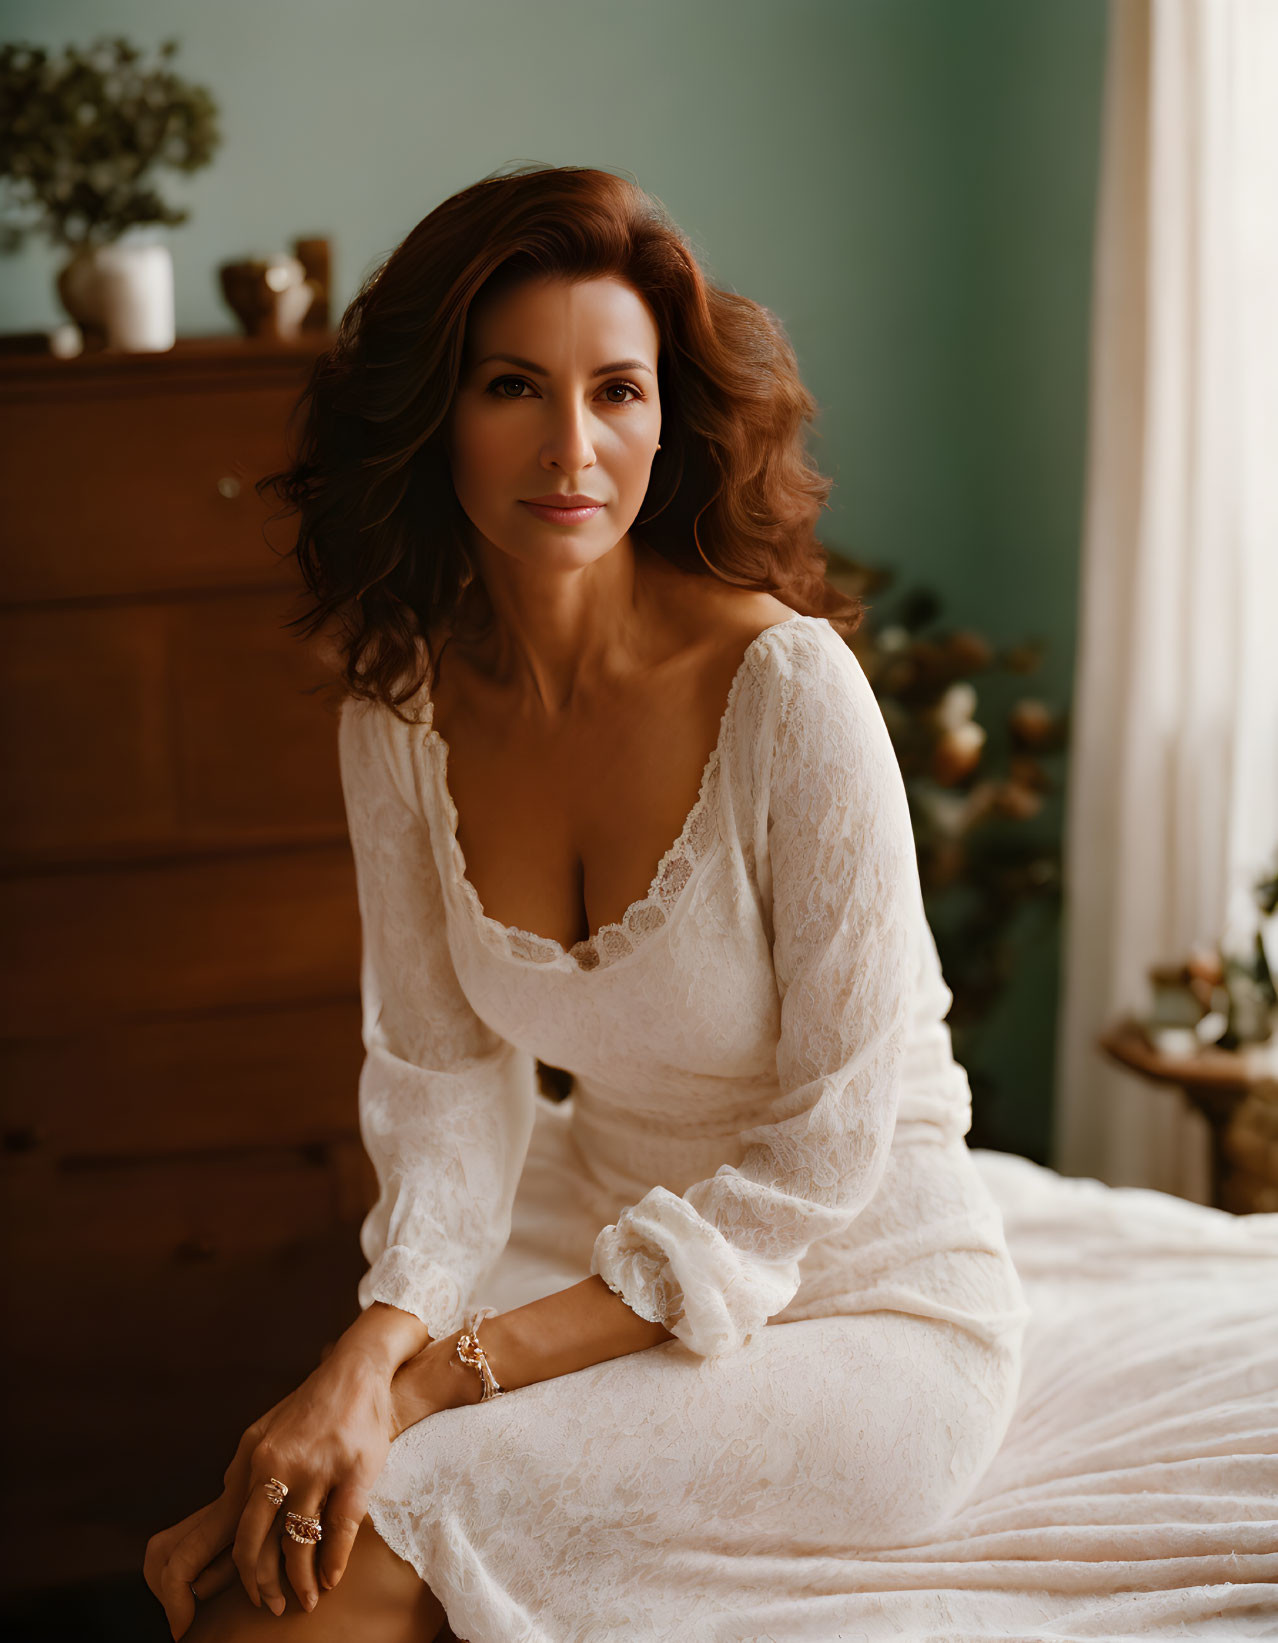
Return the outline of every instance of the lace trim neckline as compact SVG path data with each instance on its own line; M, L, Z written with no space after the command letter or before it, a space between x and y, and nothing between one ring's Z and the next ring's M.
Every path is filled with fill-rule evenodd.
M447 825L447 850L452 868L452 880L489 947L513 959L582 972L607 968L637 951L646 937L665 927L681 894L715 836L711 801L716 791L729 721L740 687L759 651L777 630L798 622L826 620L796 613L763 629L747 646L730 685L714 745L703 769L698 794L676 839L664 853L644 895L629 905L619 920L605 924L567 949L555 938L503 924L486 913L469 875L458 835L459 817L447 783L448 745L433 725L434 703L424 685L424 734L420 743L432 754L439 802Z

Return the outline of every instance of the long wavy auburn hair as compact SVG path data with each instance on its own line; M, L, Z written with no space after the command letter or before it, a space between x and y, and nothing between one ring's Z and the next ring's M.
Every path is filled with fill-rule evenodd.
M421 688L433 666L428 635L437 623L451 621L477 571L469 549L469 522L454 494L443 437L459 379L470 307L491 282L490 294L524 277L619 277L644 297L659 328L658 382L663 443L633 534L679 569L770 593L802 614L825 616L845 638L860 624L864 606L826 581L827 556L814 531L833 482L820 474L805 448L805 431L817 411L780 321L759 303L708 282L686 240L652 197L625 178L597 169L523 167L487 177L444 201L418 224L362 286L342 317L332 348L318 356L290 421L290 463L257 483L259 495L271 490L299 520L293 556L313 602L287 624L308 637L332 623L346 692L398 708Z

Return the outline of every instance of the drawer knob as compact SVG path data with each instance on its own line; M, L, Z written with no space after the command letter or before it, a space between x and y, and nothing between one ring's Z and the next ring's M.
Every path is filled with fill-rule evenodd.
M32 1151L40 1144L42 1137L37 1130L29 1126L18 1126L6 1129L3 1133L2 1145L5 1152L12 1153L24 1153Z
M239 496L241 489L241 484L239 479L232 475L220 478L217 483L217 489L224 498L233 499Z

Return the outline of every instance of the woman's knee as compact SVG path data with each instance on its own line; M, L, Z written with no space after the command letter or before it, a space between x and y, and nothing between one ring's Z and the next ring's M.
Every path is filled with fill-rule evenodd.
M893 1487L884 1493L869 1537L862 1543L871 1546L898 1545L937 1531L965 1505L988 1470L1006 1434L1019 1377L1018 1355L931 1320L915 1320L949 1338L937 1337L936 1376L923 1375L916 1404L917 1417L904 1421L896 1432L890 1449Z
M331 1591L322 1590L315 1610L305 1611L285 1578L282 1584L287 1606L280 1616L253 1606L239 1580L198 1607L195 1619L182 1643L253 1643L269 1638L283 1643L429 1643L437 1636L446 1618L441 1604L415 1570L387 1546L366 1516L357 1535L344 1575Z

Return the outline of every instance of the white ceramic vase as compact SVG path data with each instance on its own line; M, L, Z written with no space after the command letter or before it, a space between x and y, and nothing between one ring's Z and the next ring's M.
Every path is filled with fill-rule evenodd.
M78 251L63 269L56 284L65 307L88 337L95 333L107 349L125 352L160 352L170 350L176 341L173 262L170 248L166 244L120 242Z

